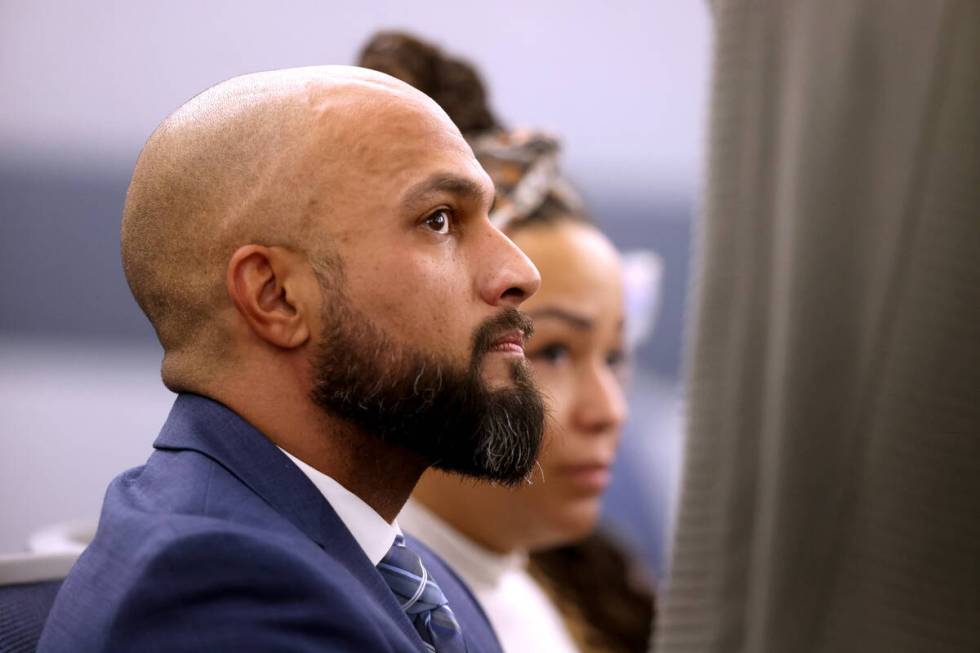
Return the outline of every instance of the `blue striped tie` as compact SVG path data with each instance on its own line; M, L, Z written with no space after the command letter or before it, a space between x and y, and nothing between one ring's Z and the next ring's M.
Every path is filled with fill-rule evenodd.
M448 605L447 599L433 579L429 577L418 555L406 547L404 537L397 534L394 544L377 567L421 637L428 650L437 653L465 653L466 649L460 627Z

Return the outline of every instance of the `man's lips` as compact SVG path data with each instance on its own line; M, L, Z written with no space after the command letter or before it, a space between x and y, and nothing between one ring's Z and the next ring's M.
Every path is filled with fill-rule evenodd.
M491 352L509 353L524 356L525 337L523 331L519 330L514 330L508 332L493 340L489 350Z

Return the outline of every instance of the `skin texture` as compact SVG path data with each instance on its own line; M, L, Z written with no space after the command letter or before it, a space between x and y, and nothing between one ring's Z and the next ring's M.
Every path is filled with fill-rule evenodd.
M169 388L211 396L234 410L281 447L338 481L391 521L428 463L416 454L384 442L321 410L311 399L313 363L332 297L319 284L316 273L342 266L346 300L378 330L424 351L439 352L463 365L469 360L472 335L477 326L535 293L540 276L525 255L487 219L494 188L454 125L436 104L416 90L386 75L351 67L319 67L250 75L228 81L198 96L165 121L143 149L127 199L122 232L124 267L135 296L155 326L165 350L163 374ZM515 352L496 352L487 355L482 376L491 387L512 383L510 368Z
M535 382L544 395L551 416L546 425L545 438L533 484L513 489L470 481L435 471L426 472L416 490L415 497L467 536L486 547L499 552L540 549L572 541L592 531L598 516L601 492L605 485L627 411L622 385L622 355L623 289L619 257L611 243L593 226L567 221L522 228L511 237L540 269L542 288L522 307L535 321L535 334L527 348Z

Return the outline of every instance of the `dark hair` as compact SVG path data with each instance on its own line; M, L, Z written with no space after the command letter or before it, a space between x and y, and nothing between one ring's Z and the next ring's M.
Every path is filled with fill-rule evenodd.
M654 627L656 607L652 584L630 561L621 546L599 531L577 542L535 553L530 556L529 570L552 598L576 639L585 651L602 651L606 653L647 653Z
M383 72L404 81L428 95L439 104L464 135L471 142L494 133L503 134L505 128L495 116L489 105L485 84L475 67L467 61L449 56L436 46L409 34L395 31L384 31L376 34L365 44L358 58L358 65ZM526 227L570 221L592 225L596 224L581 205L574 205L552 191L530 212L512 220L505 229L510 233ZM497 187L498 201L508 195L512 190L503 182L494 157L480 151L479 146L475 145L476 155L493 179Z
M556 199L549 197L533 212L526 216L514 220L507 225L505 231L511 234L521 229L537 226L550 226L555 224L568 222L596 227L599 228L593 217L583 208L572 209Z
M497 130L502 128L489 107L485 85L475 68L466 61L448 56L435 46L408 34L394 31L376 33L364 46L358 58L358 65L383 72L402 80L428 95L442 107L465 136L469 136Z

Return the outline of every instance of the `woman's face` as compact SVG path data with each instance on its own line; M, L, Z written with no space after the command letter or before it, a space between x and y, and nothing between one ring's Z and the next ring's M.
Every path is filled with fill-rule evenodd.
M529 549L554 545L585 535L595 526L600 506L600 496L607 485L626 410L622 381L624 369L623 318L623 284L619 256L609 240L593 227L568 221L523 228L510 235L539 269L542 280L540 290L521 306L534 319L535 333L526 350L535 380L544 395L550 412L538 470L533 475L533 484L508 493L512 496L511 515L523 523Z

